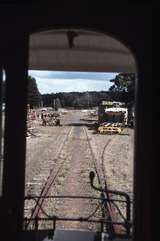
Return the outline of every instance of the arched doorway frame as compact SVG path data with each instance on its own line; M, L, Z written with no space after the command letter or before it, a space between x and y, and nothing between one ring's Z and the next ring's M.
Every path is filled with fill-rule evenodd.
M99 20L97 25L96 20L87 22L85 18L81 21L75 21L74 25L70 23L73 19L69 18L69 23L65 18L59 22L59 18L55 20L51 15L46 17L39 17L36 19L32 16L29 23L27 23L28 19L24 20L23 31L21 28L17 28L17 32L16 41L13 36L14 47L20 45L22 49L17 53L10 45L8 50L13 54L13 57L5 56L4 61L6 68L8 82L7 101L7 106L8 106L6 123L7 129L5 135L6 138L14 135L14 131L12 131L13 124L9 120L13 113L10 107L13 100L18 103L19 99L21 102L18 106L18 110L22 110L21 115L16 112L18 123L21 127L18 133L17 143L24 145L25 125L21 122L25 120L26 88L27 84L26 82L28 51L28 40L29 34L37 30L47 29L52 26L52 29L55 28L71 26L75 28L79 27L83 28L87 27L91 28L96 26L97 30L104 31L111 34L117 39L119 39L128 46L135 55L138 72L138 84L136 96L137 103L136 108L136 133L135 140L136 138L135 163L135 210L141 210L141 212L135 212L135 231L134 240L139 240L141 236L144 238L140 240L150 240L150 233L149 228L150 220L145 218L145 212L149 214L150 206L151 182L149 181L151 166L151 162L149 161L151 140L147 140L147 136L151 136L150 130L148 128L150 123L151 117L148 117L145 112L149 103L147 95L149 92L150 87L149 82L151 75L148 57L152 55L149 48L147 51L151 39L149 38L150 30L142 29L143 26L150 25L149 20L146 24L144 16L143 22L139 22L140 17L136 18L126 16L126 19L120 16L116 18L119 23L118 28L114 22L114 16L106 17L106 21L108 21L105 26L104 21ZM7 152L11 150L14 143L13 139L12 138L6 141L6 155L5 154L7 168L10 165L8 160L12 157L17 161L24 157L25 151L22 147L21 155L18 154L19 149L9 155ZM23 97L18 99L15 94L18 93L14 87L15 93L10 95L10 91L13 86L11 82L14 78L15 83L20 84L21 93ZM138 35L146 40L145 47L142 41L137 42L136 37ZM22 188L24 184L23 181L21 187L19 185L20 203L23 195ZM17 74L11 66L13 62L18 70ZM7 171L6 180L12 174ZM136 36L132 33L128 33L128 29L131 32L136 31ZM5 205L7 211L10 206L10 204ZM33 27L32 32L30 25L32 21ZM24 165L22 165L19 171L24 169ZM124 22L128 19L130 19L128 23ZM9 191L13 185L9 185ZM8 198L8 191L6 194L6 198ZM20 224L22 219L18 218ZM14 217L18 217L17 212ZM3 46L7 46L6 42ZM23 176L19 179L23 180ZM146 80L145 84L142 83ZM15 196L13 195L13 201ZM131 29L128 28L130 25Z

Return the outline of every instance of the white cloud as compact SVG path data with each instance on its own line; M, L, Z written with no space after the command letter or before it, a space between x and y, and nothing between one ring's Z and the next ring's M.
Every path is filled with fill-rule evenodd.
M99 79L102 80L106 80L111 78L117 74L118 73L114 73L96 72L85 72L67 71L43 71L29 70L29 74L32 76L40 78L49 78L54 79L52 78L63 79L90 79L95 80Z
M38 88L41 94L48 93L65 92L80 91L78 92L89 91L95 91L108 90L108 88L112 85L109 80L113 78L118 74L116 73L103 73L83 72L74 72L54 71L29 71L29 75L30 75L36 78L36 83L37 81Z
M52 71L43 71L39 70L41 71L37 70L29 70L28 73L29 71L29 75L34 76L36 78L51 78L53 74Z
M85 79L46 79L36 78L36 80L39 90L42 94L45 93L65 92L78 91L95 91L108 90L108 88L112 85L109 81L99 80Z

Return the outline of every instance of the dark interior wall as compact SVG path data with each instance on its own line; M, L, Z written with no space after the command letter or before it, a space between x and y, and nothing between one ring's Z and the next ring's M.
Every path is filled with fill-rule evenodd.
M27 79L28 43L28 37L25 35L19 36L17 33L15 41L14 37L10 38L11 43L6 47L6 54L3 60L4 64L3 65L6 71L6 100L5 123L6 126L5 131L4 163L3 178L3 195L0 201L0 219L1 235L7 240L17 240L17 234L22 228L23 206L24 193L25 159L25 151L26 129L25 127L26 123L26 115L27 83Z
M14 7L9 7L1 8L0 23L1 28L0 47L0 65L5 66L7 75L7 97L6 124L7 126L5 134L5 161L4 196L0 201L0 226L3 227L2 232L10 233L15 233L15 241L17 233L21 230L21 224L23 213L22 209L23 205L22 201L24 193L24 173L25 165L24 161L25 153L25 125L24 123L26 111L26 81L28 54L28 34L35 31L44 30L51 28L63 28L67 27L86 28L104 32L120 40L130 48L136 58L138 71L138 77L136 97L136 116L135 169L134 173L135 181L135 200L134 208L135 212L134 221L134 240L151 241L151 206L152 174L151 137L151 119L152 115L148 115L148 109L151 109L151 101L149 97L151 90L151 9L148 7L135 5L134 7L125 6L117 11L114 6L108 8L105 16L82 16L76 15L72 8L60 10L58 5L56 10L51 6L47 6L43 5L38 7L34 6L30 8L28 6ZM66 12L74 14L66 16ZM13 115L15 118L13 122Z

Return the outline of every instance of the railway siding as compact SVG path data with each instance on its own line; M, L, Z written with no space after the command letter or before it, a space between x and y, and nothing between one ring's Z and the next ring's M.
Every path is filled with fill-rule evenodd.
M91 131L87 131L90 138L90 140L96 159L101 161L104 148L109 139L111 140L111 141L105 150L104 157L104 163L105 171L107 178L107 182L110 188L117 190L120 190L129 193L133 193L133 138L133 134L134 136L133 130L129 129L122 134L124 135L93 135Z

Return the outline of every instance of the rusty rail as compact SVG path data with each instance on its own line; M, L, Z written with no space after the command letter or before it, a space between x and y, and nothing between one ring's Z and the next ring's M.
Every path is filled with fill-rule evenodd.
M45 198L49 192L51 187L54 183L65 162L65 159L59 166L57 169L56 173L55 174L55 169L53 168L50 174L50 175L47 180L42 189L39 197L33 210L30 218L28 224L27 222L25 228L28 228L31 222L31 219L35 219L39 218L41 207L42 209L45 199ZM58 156L61 154L63 147L66 142L67 141L72 129L72 127L67 134L67 135L64 141L63 140L63 144L59 151Z
M128 195L126 193L122 192L109 190L107 183L107 177L105 172L104 163L104 157L105 151L111 141L111 139L108 140L103 149L101 159L101 163L97 161L92 148L88 134L85 128L84 129L84 130L86 134L88 142L91 152L92 158L94 162L95 170L96 174L100 187L101 188L98 188L93 185L93 181L95 174L92 173L90 176L91 182L92 187L98 191L102 192L102 194L106 199L110 200L112 199L111 194L120 195L124 196L126 198L127 208L126 228L128 236L130 233L130 199ZM117 209L113 203L107 201L105 204L105 206L107 214L109 217L108 219L111 221L108 230L111 235L119 235L123 234L123 231L122 226L116 224L117 222L118 216L116 212ZM101 168L100 166L101 164Z
M130 235L131 222L130 217L130 209L131 203L129 195L124 192L120 191L111 190L104 188L99 188L94 185L95 172L90 172L90 178L91 186L96 190L105 193L107 197L105 203L107 207L107 211L109 212L110 222L111 220L111 227L110 225L111 230L109 230L109 233L112 235L119 235L123 234L123 233L120 228L120 227L124 226L126 228L127 234L129 237ZM124 225L117 225L117 216L115 211L117 207L114 203L116 201L122 202L121 201L123 200L114 200L111 196L112 194L118 196L123 197L125 198L126 208L126 217L124 221ZM119 209L118 210L119 212Z

